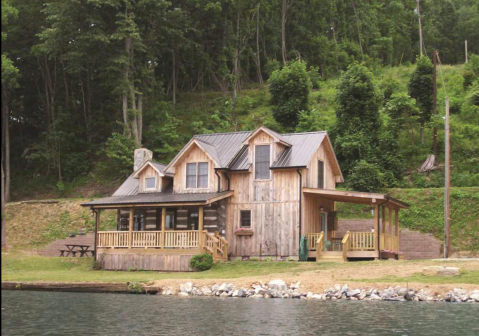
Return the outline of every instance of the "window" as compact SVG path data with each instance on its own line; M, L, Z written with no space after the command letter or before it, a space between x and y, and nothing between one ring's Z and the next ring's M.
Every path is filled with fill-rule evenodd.
M249 228L251 227L251 210L241 210L240 213L240 227L244 227Z
M196 163L188 163L187 166L187 176L186 187L189 188L195 188L197 187L197 183L196 177L197 179L196 170Z
M324 162L320 160L318 160L318 188L324 188Z
M156 189L156 177L146 177L145 180L145 190L152 190Z
M187 163L186 176L186 188L208 188L208 162L201 162L199 163Z
M258 145L255 149L255 179L270 179L270 145Z
M207 188L208 186L208 163L198 163L198 187L201 188Z

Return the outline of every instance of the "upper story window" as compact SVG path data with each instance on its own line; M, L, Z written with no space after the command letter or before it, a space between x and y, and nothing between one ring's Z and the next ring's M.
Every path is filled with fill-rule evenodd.
M318 188L324 189L324 162L320 160L318 160Z
M262 180L270 179L270 145L259 145L255 147L255 179L264 179Z
M145 180L145 190L155 190L156 188L156 177L146 177Z
M198 163L187 163L186 172L186 188L208 188L208 162L200 162Z

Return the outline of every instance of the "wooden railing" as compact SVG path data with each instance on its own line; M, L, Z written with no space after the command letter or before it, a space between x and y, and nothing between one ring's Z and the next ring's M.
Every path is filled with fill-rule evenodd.
M132 234L133 239L132 242L132 247L145 247L143 248L152 247L160 247L161 245L161 231L134 231Z
M381 250L386 250L390 251L399 252L399 240L397 236L395 236L388 234L381 233L380 236L380 244Z
M324 246L324 232L321 232L317 238L316 243L316 260L317 262L320 258L322 250L323 252Z
M350 232L350 244L349 249L353 251L374 251L376 248L376 243L375 234L372 232Z
M188 231L165 231L164 236L165 236L164 247L167 248L194 248L199 247L199 231L194 231L192 230Z
M204 229L203 234L203 249L208 253L212 254L213 258L216 259L220 258L224 259L228 259L228 242L216 232L215 234L210 233Z
M317 242L320 235L324 235L324 233L322 232L320 233L307 233L305 234L307 239L308 249L309 250L317 250Z
M119 231L104 231L102 232L98 232L97 241L97 247L104 248L116 248L116 247L120 248L129 247L129 232Z
M228 241L219 234L220 233L216 231L214 235L218 240L218 250L222 257L227 259L228 257L229 245Z
M343 254L343 260L347 261L347 255L350 248L350 231L347 231L344 237L343 238L342 242Z

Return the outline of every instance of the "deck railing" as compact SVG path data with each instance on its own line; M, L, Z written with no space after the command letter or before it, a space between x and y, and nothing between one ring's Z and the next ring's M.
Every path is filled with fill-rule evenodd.
M321 232L317 238L316 243L316 260L318 261L320 258L322 250L323 252L324 246L324 232Z
M382 233L380 236L380 242L381 250L386 250L390 251L399 252L399 240L397 236L389 235L391 234L386 234Z
M320 235L324 235L324 233L322 232L320 233L307 233L305 234L307 239L308 249L309 250L317 250L317 242Z
M347 261L347 255L350 248L350 231L347 231L341 243L342 243L343 250L343 260Z
M129 247L129 232L117 231L104 231L102 232L98 232L98 236L97 245L98 247L111 248L117 248L115 247L122 248Z
M212 254L213 258L216 259L220 258L224 259L228 259L228 242L222 237L218 233L212 234L205 230L203 232L203 249L208 253Z
M97 247L100 248L161 248L182 248L186 249L199 247L199 230L192 230L188 231L184 231L135 231L131 232L131 243L130 240L130 232L126 231L102 231L98 233Z
M375 234L372 232L350 232L350 244L349 249L353 251L374 251L376 248L376 243Z

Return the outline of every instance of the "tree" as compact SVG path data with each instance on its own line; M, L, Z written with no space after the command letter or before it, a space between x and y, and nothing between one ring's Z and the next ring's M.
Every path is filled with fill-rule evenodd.
M429 59L425 56L421 56L417 58L416 64L416 68L409 82L409 93L412 98L416 99L416 102L419 109L417 115L420 126L420 133L421 143L424 144L424 127L427 122L429 122L433 113L433 66Z
M283 126L287 130L292 130L297 126L300 112L308 110L309 104L308 97L312 85L306 69L306 63L299 60L291 62L281 69L273 72L270 79L270 85L269 90L271 94L271 103L273 106L273 115L277 122Z
M2 222L1 235L1 243L2 247L6 247L6 232L5 203L9 200L10 190L10 133L9 129L10 121L10 108L9 103L11 90L17 86L18 69L16 68L6 52L6 46L7 34L5 29L9 19L17 17L18 11L11 5L9 0L1 1L1 22L2 20L1 37L2 48L1 63L2 76L1 83L2 100L1 115L2 130L1 171L1 218Z

